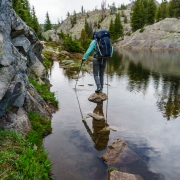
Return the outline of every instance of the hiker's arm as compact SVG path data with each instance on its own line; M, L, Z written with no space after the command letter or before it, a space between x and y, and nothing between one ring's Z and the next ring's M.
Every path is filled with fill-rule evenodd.
M93 40L89 46L89 47L84 55L82 59L85 60L86 60L91 53L93 51L96 44L96 40Z

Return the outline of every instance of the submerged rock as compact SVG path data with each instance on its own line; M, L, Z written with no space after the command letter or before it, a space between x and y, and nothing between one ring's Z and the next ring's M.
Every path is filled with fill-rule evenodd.
M105 163L109 165L110 164L116 164L123 165L130 164L140 159L137 154L128 147L125 141L120 138L118 138L113 144L109 146L109 149L111 149L107 152L101 157Z
M109 174L109 180L143 180L143 179L140 175L136 175L127 173L121 172L114 170L115 171L111 171Z
M91 95L88 99L90 101L95 103L99 103L104 101L109 97L104 93L95 93Z

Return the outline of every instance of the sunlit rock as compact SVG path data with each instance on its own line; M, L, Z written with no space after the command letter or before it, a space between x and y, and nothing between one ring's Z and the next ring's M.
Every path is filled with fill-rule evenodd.
M104 101L107 100L108 96L104 93L94 93L87 99L90 101L95 103L99 103Z
M115 170L110 172L109 173L109 180L143 180L143 179L140 175L136 175L127 173L121 172Z

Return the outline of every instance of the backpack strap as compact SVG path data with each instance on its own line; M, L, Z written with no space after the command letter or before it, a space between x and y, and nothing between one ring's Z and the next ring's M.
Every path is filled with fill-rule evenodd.
M97 45L97 47L100 54L102 57L102 54L99 47L98 41L96 39Z

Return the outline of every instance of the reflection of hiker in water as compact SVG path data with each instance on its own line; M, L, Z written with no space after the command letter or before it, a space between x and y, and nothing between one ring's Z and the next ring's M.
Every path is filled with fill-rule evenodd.
M107 147L109 138L110 130L104 129L102 129L109 125L107 123L106 125L105 119L101 120L97 120L94 118L93 117L92 123L93 133L91 130L88 126L86 122L84 120L83 122L91 138L95 144L94 147L98 150L100 151L106 148ZM103 116L104 118L103 107L103 103L98 103L96 107L93 112L95 114L99 116Z

